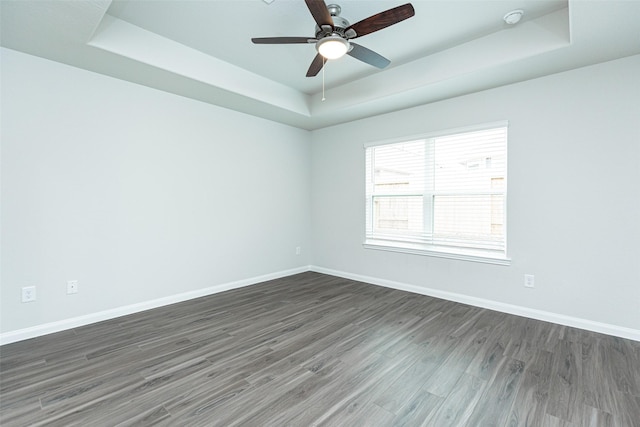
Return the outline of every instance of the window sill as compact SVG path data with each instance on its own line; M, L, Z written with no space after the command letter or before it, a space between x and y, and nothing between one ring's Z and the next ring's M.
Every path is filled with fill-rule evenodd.
M511 265L511 259L499 254L492 254L482 251L457 249L453 250L451 248L441 249L434 247L412 243L400 242L392 242L381 240L366 240L362 246L366 249L379 250L412 254L476 262L500 265Z

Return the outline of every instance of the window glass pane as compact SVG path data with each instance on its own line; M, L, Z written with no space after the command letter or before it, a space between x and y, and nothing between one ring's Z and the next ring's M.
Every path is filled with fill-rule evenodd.
M506 170L506 155L505 144L506 128L501 128L435 138L434 142L435 158L435 192L455 192L488 191L492 189L492 178L504 178Z
M503 249L502 208L503 195L455 195L451 196L434 196L434 242L438 244L477 248L487 247L493 249Z
M423 233L424 229L423 200L423 196L373 196L373 212L374 232L385 234L414 235Z
M481 250L487 253L506 255L506 217L507 127L500 127L370 147L366 151L366 239L378 239L396 243L400 249L404 243L413 250L417 247L432 251Z
M425 167L424 155L425 145L424 141L415 141L376 147L374 149L374 156L373 160L374 164L374 191L376 194L419 193L423 192L423 187Z

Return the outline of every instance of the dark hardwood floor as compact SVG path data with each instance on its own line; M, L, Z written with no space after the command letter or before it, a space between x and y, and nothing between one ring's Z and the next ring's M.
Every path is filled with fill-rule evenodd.
M509 426L640 426L640 342L632 341L310 272L0 347L1 397L0 423L4 426L72 426L158 425L175 426Z

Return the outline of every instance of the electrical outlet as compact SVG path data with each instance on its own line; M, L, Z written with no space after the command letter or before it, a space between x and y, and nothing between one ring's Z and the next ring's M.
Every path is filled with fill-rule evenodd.
M534 275L530 274L525 274L524 277L524 286L528 288L534 288L535 286L535 279Z
M295 248L295 251L296 255L300 255L301 253L301 246L300 248L299 246Z
M78 292L78 281L76 280L70 280L68 281L67 282L67 294L74 294Z
M26 287L22 287L22 302L24 303L28 302L32 302L36 300L36 287L34 286L30 286Z

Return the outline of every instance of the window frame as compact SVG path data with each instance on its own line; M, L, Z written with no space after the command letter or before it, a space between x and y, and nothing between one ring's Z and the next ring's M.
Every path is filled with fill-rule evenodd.
M508 138L509 124L507 120L499 121L470 126L446 129L425 133L365 143L363 147L364 154L365 174L369 167L369 160L366 149L387 145L420 140L427 140L470 132L474 132L498 128L507 128L507 138L505 150L506 161L504 177L507 184L504 189L504 213L503 217L504 223L504 252L495 252L485 249L475 249L451 246L447 247L409 241L404 241L400 238L390 239L376 238L369 235L369 230L373 229L373 218L369 218L373 213L373 201L371 201L371 209L366 209L369 202L368 198L379 197L383 195L375 193L367 187L372 180L365 175L364 196L365 208L365 217L363 247L367 249L404 253L501 265L510 265L512 260L508 257L507 246L507 232L508 156ZM431 200L429 213L423 211L423 219L433 216L433 200ZM437 192L432 191L421 194L424 198L429 197L434 198ZM427 204L426 200L422 202Z

